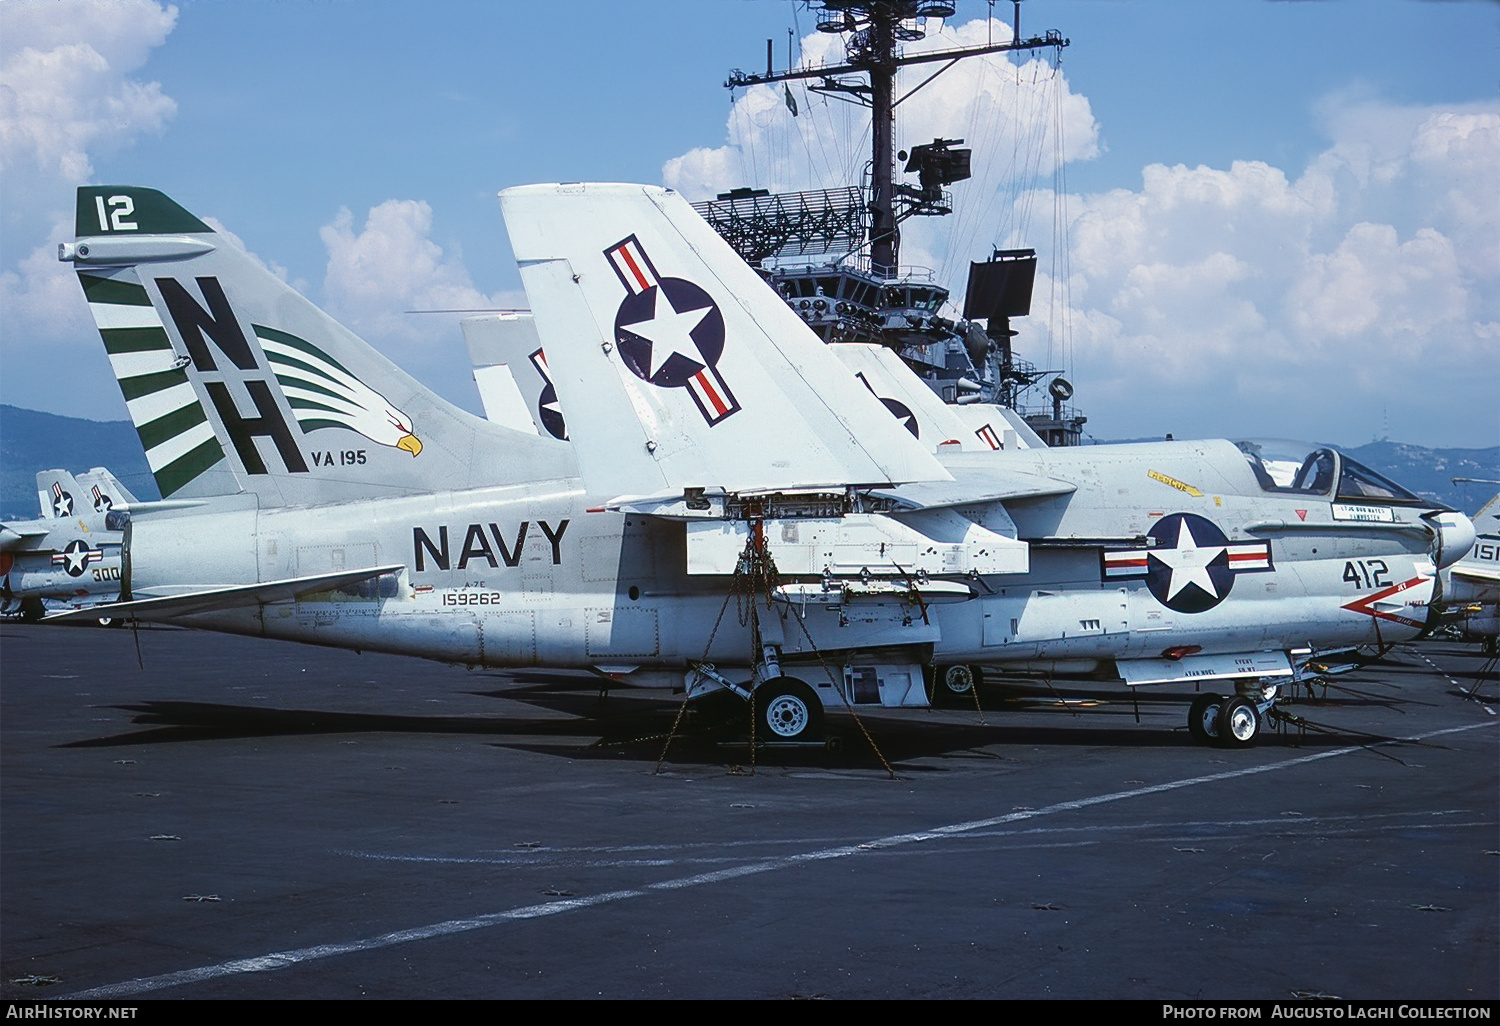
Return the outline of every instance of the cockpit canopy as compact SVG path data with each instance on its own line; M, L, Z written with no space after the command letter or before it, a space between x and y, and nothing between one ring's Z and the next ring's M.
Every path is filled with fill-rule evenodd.
M1420 497L1335 449L1284 440L1249 440L1234 443L1244 454L1260 485L1266 492L1326 497L1332 500L1363 504L1434 507L1441 505Z

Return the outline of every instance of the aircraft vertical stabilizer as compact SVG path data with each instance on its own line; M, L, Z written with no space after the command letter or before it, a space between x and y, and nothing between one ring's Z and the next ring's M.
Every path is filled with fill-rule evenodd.
M843 486L951 479L938 463L835 358L811 331L678 194L648 185L534 185L501 192L501 204L541 339L586 485L595 493L621 495L679 494L690 488L730 492Z
M114 507L136 505L139 501L106 467L96 467L76 477L87 494L87 500L95 512L106 512Z
M473 367L473 373L489 420L546 437L567 441L567 430L533 318L530 313L517 311L469 317L460 322Z
M36 485L40 510L43 519L65 519L80 515L91 510L89 499L84 487L71 473L60 468L39 472L36 476Z
M993 451L1004 448L1016 449L1022 447L1010 425L998 416L994 406L985 406L980 416L964 417L965 408L946 404L916 376L895 352L881 344L848 342L829 345L830 351L841 360L903 426L930 451L942 446L950 451ZM1005 445L1006 431L1010 431L1010 445Z
M163 499L254 493L260 506L295 505L516 483L556 477L555 465L567 452L558 444L493 425L449 405L289 287L226 237L154 189L87 185L77 190L76 242L60 246L59 259L74 264Z

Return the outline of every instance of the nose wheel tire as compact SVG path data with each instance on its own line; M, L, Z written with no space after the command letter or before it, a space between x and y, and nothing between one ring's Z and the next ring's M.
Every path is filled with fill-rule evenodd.
M810 687L798 680L784 677L765 682L756 690L755 698L759 729L767 732L768 739L782 742L816 740L822 736L822 709L820 701Z
M1221 695L1205 693L1198 696L1191 704L1188 716L1189 731L1194 740L1202 744L1212 744L1217 741L1220 709L1223 699Z
M1255 743L1261 728L1261 719L1255 703L1242 696L1234 696L1225 700L1219 708L1217 730L1218 743L1224 748L1245 748Z

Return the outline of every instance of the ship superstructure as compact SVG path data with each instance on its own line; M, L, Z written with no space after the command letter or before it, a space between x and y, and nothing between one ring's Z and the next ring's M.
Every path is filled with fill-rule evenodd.
M1014 51L1061 50L1070 42L1053 29L1031 39L1021 36L1018 0L1011 39L984 45L905 52L901 44L925 38L927 21L952 17L956 5L932 0L814 0L818 29L843 37L843 60L774 70L769 40L765 73L731 72L725 84L731 89L800 81L811 91L867 106L871 117L871 156L861 183L827 189L774 193L764 189L738 188L695 206L825 342L879 342L896 351L946 403L994 402L1020 412L1049 445L1079 444L1085 419L1070 403L1072 387L1057 370L1042 369L1014 355L1011 319L1029 314L1038 258L1032 249L994 249L988 259L971 263L961 317L943 315L951 293L929 270L900 265L901 224L913 216L945 216L954 210L951 186L972 177L971 152L960 139L940 138L899 151L895 147L895 107L961 60ZM934 66L934 71L903 95L896 95L897 71L917 65ZM1028 393L1045 382L1051 406L1027 407Z

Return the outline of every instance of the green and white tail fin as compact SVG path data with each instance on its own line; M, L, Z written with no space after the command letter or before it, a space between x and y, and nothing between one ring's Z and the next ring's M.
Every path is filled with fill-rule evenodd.
M199 219L155 189L88 185L77 190L76 242L60 245L59 258L74 265L163 499L253 493L260 506L299 505L520 483L564 476L570 463L565 445L485 422L443 401Z

